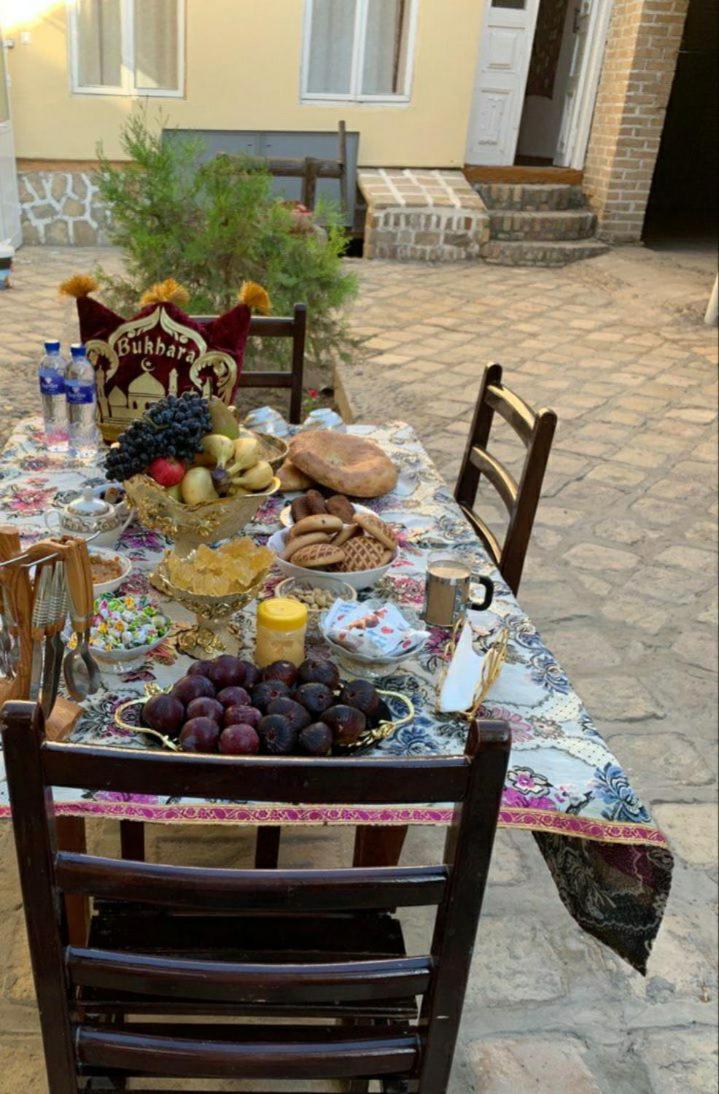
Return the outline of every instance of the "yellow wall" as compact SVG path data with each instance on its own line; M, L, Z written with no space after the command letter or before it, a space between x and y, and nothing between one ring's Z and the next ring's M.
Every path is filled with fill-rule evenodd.
M482 0L419 0L411 102L403 106L337 105L300 105L299 78L304 0L187 0L186 99L149 99L151 112L161 108L172 124L185 128L317 130L334 129L340 117L360 133L360 164L382 166L449 166L463 164L470 102L483 12ZM16 153L21 158L58 159L92 159L99 139L110 158L121 158L118 132L134 100L115 96L72 95L69 89L66 6L50 0L4 0L5 37L13 37L16 46L9 54ZM23 29L30 32L30 42L20 42Z

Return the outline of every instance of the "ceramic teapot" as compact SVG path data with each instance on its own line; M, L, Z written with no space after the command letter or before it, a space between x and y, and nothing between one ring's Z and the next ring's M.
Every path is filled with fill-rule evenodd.
M90 486L86 486L80 495L63 507L52 509L45 514L45 523L52 532L75 537L93 537L93 546L115 548L121 535L133 519L134 510L129 507L124 496L115 504L96 495Z

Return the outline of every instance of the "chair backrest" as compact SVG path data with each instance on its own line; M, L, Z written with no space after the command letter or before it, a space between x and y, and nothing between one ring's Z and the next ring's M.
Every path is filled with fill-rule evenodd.
M499 721L473 724L465 757L308 759L173 754L76 746L46 742L40 708L28 702L8 702L2 712L4 750L24 905L51 1094L76 1094L82 1069L117 1069L125 1073L197 1077L301 1078L412 1075L420 1094L441 1094L448 1080L489 864L510 746L509 728ZM229 799L239 795L252 801L296 803L456 803L444 863L433 866L341 869L261 870L202 868L116 860L56 850L52 787ZM425 956L297 965L176 959L70 945L61 898L69 893L154 905L183 913L300 913L388 911L401 906L434 905L437 910L430 952ZM215 1027L211 1039L179 1039L169 1027L134 1034L91 1023L74 998L80 987L175 997L196 1002L199 1014L212 1002L252 1003L254 1015L280 1000L298 1004L337 1004L423 996L418 1025L396 1033L377 1026L370 1037L336 1026L334 1040L320 1030L302 1048L282 1040L282 1025L273 1035L271 1053L224 1037L222 1024Z
M291 371L243 370L240 380L240 387L263 388L290 388L289 422L293 424L299 424L301 420L307 312L306 304L295 304L292 317L252 316L250 323L249 336L264 338L287 338L292 339ZM192 316L195 321L209 323L216 319L216 315Z
M493 363L485 369L455 490L455 498L487 548L507 583L515 594L518 590L557 421L557 413L548 409L535 410L502 383L502 366ZM519 483L510 473L488 450L489 437L495 412L499 414L514 430L525 444L526 452ZM474 510L479 481L482 473L495 489L508 511L509 519L504 541L501 546L496 536Z

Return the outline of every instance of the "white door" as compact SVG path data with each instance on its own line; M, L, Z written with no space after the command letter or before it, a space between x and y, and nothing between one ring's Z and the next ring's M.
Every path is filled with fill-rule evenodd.
M0 32L0 243L8 242L17 247L21 244L22 240L14 144L9 102L8 81L6 67L5 48Z
M517 142L525 95L526 82L540 0L486 0L487 5L484 26L479 46L479 56L469 126L466 160L469 164L506 166L514 163Z
M584 162L608 31L612 5L611 0L573 0L575 7L575 34L572 59L566 92L559 137L554 162L558 165L583 169Z

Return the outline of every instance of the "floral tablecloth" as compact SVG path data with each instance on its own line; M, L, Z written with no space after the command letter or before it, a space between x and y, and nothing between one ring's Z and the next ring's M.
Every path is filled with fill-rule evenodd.
M372 436L402 468L396 489L370 505L402 530L402 549L385 582L384 594L409 607L421 609L426 563L431 549L458 544L476 559L476 572L492 576L496 590L491 610L473 616L479 646L503 625L510 633L507 661L483 708L483 716L506 719L512 727L513 743L500 817L502 827L532 830L557 885L561 898L578 923L643 972L669 892L673 860L664 838L596 729L567 677L486 556L411 428L397 421L380 427L352 426L351 431ZM59 813L166 822L206 822L234 824L447 824L451 810L419 804L410 808L277 806L87 792L81 796L60 789L55 802ZM25 543L45 535L44 513L55 503L66 502L84 482L102 482L101 467L72 468L54 461L43 450L37 422L29 420L15 428L0 464L0 514L3 523L18 524ZM381 685L412 696L417 716L377 749L396 755L462 752L467 723L435 712L436 683L443 661L447 633L434 628L423 652ZM123 734L113 726L113 711L120 702L141 693L147 682L165 685L183 673L189 660L169 642L160 647L143 667L121 677L104 677L105 687L87 703L71 739L82 742L147 746L144 739ZM167 545L164 537L131 524L118 545L136 564L123 592L155 595L147 576ZM268 500L246 531L261 539L277 529L283 497ZM4 769L0 766L0 817L10 815ZM252 653L253 606L246 613L244 652ZM165 601L166 612L180 624L189 618L180 605Z

